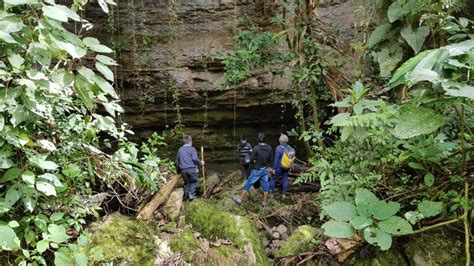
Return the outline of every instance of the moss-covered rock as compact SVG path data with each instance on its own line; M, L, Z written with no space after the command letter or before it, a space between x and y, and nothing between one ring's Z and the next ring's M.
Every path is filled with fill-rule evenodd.
M312 250L316 246L316 242L313 239L321 234L317 229L308 225L299 226L295 231L288 239L280 248L277 253L279 257L283 257L291 255L294 255Z
M152 222L148 222L135 220L117 213L106 216L101 222L93 224L87 231L91 233L91 237L84 249L85 254L87 254L90 264L99 264L109 262L116 264L153 265L156 256L157 250L155 243L155 237L159 234L156 225Z
M184 254L184 258L186 262L190 262L193 261L193 255L198 251L200 251L199 244L197 240L194 236L191 230L187 229L185 229L174 236L170 241L170 247L173 252L180 252Z
M216 205L209 204L203 200L194 200L194 201L186 205L186 218L193 226L196 229L205 237L211 239L215 238L228 239L246 254L251 264L268 265L268 260L261 243L256 229L252 223L247 218L224 211Z
M439 230L433 230L412 236L407 243L403 245L403 249L410 264L411 265L435 266L438 265L465 265L465 257L462 238L457 234L445 229L441 229Z

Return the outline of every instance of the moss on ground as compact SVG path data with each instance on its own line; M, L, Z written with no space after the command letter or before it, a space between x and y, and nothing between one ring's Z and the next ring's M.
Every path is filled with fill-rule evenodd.
M91 233L91 237L88 243L84 248L84 252L86 253L91 264L100 264L110 262L118 264L152 265L156 257L157 249L154 239L154 236L158 235L158 230L156 226L153 222L148 222L135 220L117 213L108 216L101 222L90 227L87 231Z
M278 251L278 257L282 257L299 254L300 253L310 251L317 245L315 241L313 241L319 230L308 225L299 226L295 231L281 247Z
M239 248L245 251L251 262L253 254L255 257L255 263L259 265L268 265L268 260L261 243L256 229L252 223L247 218L224 211L217 206L206 202L203 200L194 200L194 201L186 205L186 218L193 226L196 229L205 237L209 239L213 239L220 238L229 240Z
M184 254L184 258L186 262L190 262L193 260L193 256L198 249L199 251L199 243L195 237L194 236L191 230L187 229L186 229L182 231L181 231L170 240L170 249L174 252L180 252Z

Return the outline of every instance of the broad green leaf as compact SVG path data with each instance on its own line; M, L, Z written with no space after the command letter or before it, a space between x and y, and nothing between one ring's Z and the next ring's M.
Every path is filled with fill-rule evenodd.
M360 203L364 203L373 204L379 201L377 197L369 190L364 188L358 188L356 189L356 193L355 202L357 206Z
M92 80L94 79L96 75L95 74L92 70L86 67L82 66L78 68L79 75L80 74L87 79Z
M56 175L50 173L46 173L39 176L37 177L44 180L48 180L51 183L56 187L61 187L62 185L62 184L59 179L58 179Z
M401 31L401 35L407 42L414 51L416 55L421 49L422 48L426 38L429 34L430 30L428 26L422 26L413 31L410 25L404 27Z
M424 178L424 182L425 186L430 187L434 184L435 179L433 175L429 172L425 174Z
M400 139L408 139L417 136L431 133L435 131L439 128L444 125L444 117L434 112L433 109L419 106L410 105L406 105L401 108L399 119L396 120L396 125L391 132L394 136Z
M373 213L373 217L378 220L384 220L388 219L394 215L398 212L400 208L400 204L396 202L389 201L388 203L384 201L378 201L377 203L373 205L372 211Z
M14 221L10 221L8 224L9 227L14 228L18 228L20 225L17 221L13 220Z
M5 197L5 203L4 207L9 208L13 206L21 197L22 195L20 189L20 187L16 184L8 188Z
M331 220L325 223L320 227L324 229L324 234L331 237L340 238L347 238L352 236L356 233L354 229L349 223L336 221Z
M323 206L322 209L332 218L339 221L348 221L352 219L356 214L356 209L354 205L352 203L348 202L336 202L326 206Z
M37 183L36 181L36 186L37 190L43 193L47 196L56 196L56 190L54 186L47 182L42 181L38 181Z
M118 65L115 60L109 57L104 55L99 54L97 55L96 56L96 60L100 62L105 65Z
M24 62L24 61L23 57L18 54L13 54L8 57L8 60L13 67L17 69L19 69L22 65Z
M54 35L50 35L51 40L53 41L56 46L65 51L69 54L74 58L77 59L81 58L86 55L87 52L83 48L68 42L66 42L62 40L58 37Z
M58 168L58 165L55 163L51 161L48 161L38 157L30 157L29 160L31 164L41 169L46 170L54 170Z
M54 224L50 224L48 227L48 231L50 234L50 239L51 241L59 244L64 242L68 240L70 238L69 237L66 232L66 229L62 226Z
M382 40L384 40L385 39L387 34L390 30L391 28L391 24L389 23L385 23L381 25L380 25L374 30L369 38L368 43L368 47L371 48L373 47Z
M118 96L115 90L111 84L100 76L96 75L94 79L94 81L104 93L105 93L116 99L118 99Z
M350 222L352 225L356 230L360 230L372 225L373 221L373 220L364 216L355 216Z
M418 204L418 209L423 215L423 216L427 218L435 216L441 213L443 205L442 202L437 202L425 200Z
M36 250L41 254L49 248L49 241L47 240L42 240L38 242L36 246Z
M15 250L20 248L20 241L15 232L8 226L4 225L0 225L0 245L3 250Z
M105 78L112 82L114 81L114 75L112 71L105 65L97 61L95 65L98 71L103 74Z
M64 213L60 212L55 212L50 216L50 220L54 222L56 222L60 220L64 217Z
M25 146L28 142L30 142L29 136L25 133L20 133L20 134L18 139L21 146Z
M4 127L5 123L5 121L3 115L0 114L0 131L2 131Z
M74 258L76 265L81 266L87 266L88 264L88 260L87 256L83 253L78 253L74 255Z
M410 162L409 161L408 166L416 170L426 170L421 164L414 162Z
M386 77L390 76L391 72L395 69L398 64L403 58L403 52L401 48L398 46L392 45L387 47L383 48L379 51L371 53L375 60L379 64L380 74L381 77Z
M13 37L8 33L4 32L5 31L0 30L0 40L2 40L6 42L7 43L8 43L12 44L17 43Z
M59 266L74 265L74 261L69 254L64 253L64 252L63 252L58 251L54 252L54 264L55 266Z
M0 20L0 31L2 31L6 33L10 33L17 32L23 29L25 25L24 24L22 21L22 20L17 17L5 17L7 18L2 18L2 20Z
M412 226L404 219L400 217L396 216L393 216L386 220L384 220L379 222L378 227L382 230L392 235L398 235L409 234L413 232Z
M11 168L9 169L5 172L0 180L0 183L4 183L18 178L20 176L21 172L21 170L20 169L15 167L16 168Z
M382 250L387 250L391 247L392 243L392 237L388 234L380 229L376 228L369 227L364 230L364 239L370 244L379 246Z
M28 211L33 212L34 208L35 208L37 203L38 194L37 189L26 186L21 186L22 194L22 201L24 206Z
M45 16L50 17L50 18L64 22L67 22L68 20L68 15L58 6L47 5L42 7L42 10Z
M42 7L43 14L50 18L64 22L68 22L68 18L70 18L76 21L80 21L81 20L79 16L73 11L67 7L62 5L48 5Z
M35 173L34 173L30 171L25 171L21 176L21 178L26 185L30 187L35 187L35 182L36 180Z
M437 72L428 69L422 68L418 69L415 69L411 72L407 74L406 79L413 83L414 84L423 81L428 81L434 83L438 81L439 80L439 76Z
M83 42L87 47L96 52L103 53L111 53L112 51L111 49L104 45L100 44L100 42L95 38L91 37L87 37L83 39Z
M389 7L387 11L387 17L390 23L392 23L401 18L406 14L407 14L407 10L405 10L400 2L401 1L394 1Z
M450 83L450 84L449 88L445 88L444 84L443 82L443 87L445 91L445 95L456 97L464 97L470 99L474 99L474 86L470 86L464 83ZM454 89L450 89L455 86L452 85L456 85Z
M429 51L424 51L413 57L408 60L399 67L393 75L390 81L389 80L389 84L392 88L402 84L405 82L405 76L408 72L412 71L415 66L432 51L427 50Z
M79 97L83 102L83 103L87 108L92 109L94 108L93 95L91 88L91 84L86 80L80 76L76 76L76 80L74 83L74 88L76 92Z
M30 1L26 0L4 0L4 4L5 3L12 5L21 5L26 4Z

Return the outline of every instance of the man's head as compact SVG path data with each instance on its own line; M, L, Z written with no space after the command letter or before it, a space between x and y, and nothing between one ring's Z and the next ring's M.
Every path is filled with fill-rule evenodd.
M283 145L283 144L287 144L289 140L287 135L283 134L281 134L279 138L279 143Z
M241 135L240 140L242 143L246 143L247 141L247 137L245 135Z
M257 138L259 143L264 143L265 139L265 134L263 132L259 132L261 133L258 133L258 137Z
M192 137L188 135L185 135L183 138L184 145L185 144L192 144Z

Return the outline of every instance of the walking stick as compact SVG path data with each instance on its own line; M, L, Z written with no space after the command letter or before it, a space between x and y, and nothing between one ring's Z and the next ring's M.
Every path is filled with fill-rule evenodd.
M203 183L204 188L203 193L204 191L203 195L206 195L207 191L206 184L205 167L205 165L202 165L202 169ZM204 149L202 145L201 148L201 161L204 161Z

